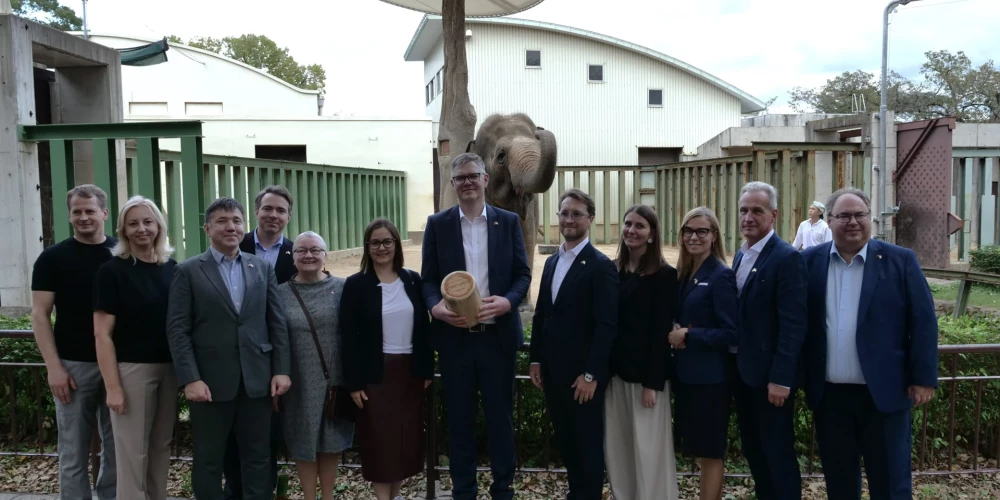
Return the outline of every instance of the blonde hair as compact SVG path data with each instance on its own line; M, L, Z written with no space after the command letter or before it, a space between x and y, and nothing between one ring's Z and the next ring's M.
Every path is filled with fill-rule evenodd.
M174 252L174 248L170 246L168 240L166 219L153 201L142 196L137 195L130 198L121 209L119 213L116 233L118 238L118 244L112 249L112 254L123 259L136 258L132 251L130 243L126 235L126 220L128 212L132 209L141 206L147 207L152 213L159 230L153 244L153 257L158 264L165 264Z
M710 222L711 230L716 236L716 241L712 244L711 255L721 262L725 263L726 256L722 245L719 240L720 234L720 224L716 215L711 209L702 206L690 210L684 217L681 224L681 228L685 227L688 222L697 217L705 217ZM682 281L689 279L694 267L694 258L688 251L683 241L682 230L678 230L678 238L682 240L680 247L677 267L678 279Z

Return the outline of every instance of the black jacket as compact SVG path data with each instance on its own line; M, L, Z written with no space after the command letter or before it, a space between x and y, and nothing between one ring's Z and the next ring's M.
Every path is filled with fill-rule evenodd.
M639 383L645 388L662 391L670 373L669 365L670 359L668 336L671 330L677 302L677 272L672 266L664 265L656 273L644 276L620 273L620 278L618 334L613 345L611 358L612 372L626 382Z
M282 241L277 260L274 267L277 284L282 284L289 280L296 272L292 254L293 242L282 236ZM240 245L240 250L243 252L256 255L254 235L255 230L245 234L244 238Z
M363 390L366 385L379 383L383 381L384 369L382 307L382 294L378 278L374 271L357 273L347 278L341 300L339 334L341 338L341 355L345 383L351 392ZM430 318L421 293L420 274L403 268L399 274L414 309L413 341L413 377L432 380L434 363L433 353L429 343Z

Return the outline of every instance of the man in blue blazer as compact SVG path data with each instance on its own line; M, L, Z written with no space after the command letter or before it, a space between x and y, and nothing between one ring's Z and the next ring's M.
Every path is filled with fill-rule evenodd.
M778 194L774 187L764 182L750 182L743 187L739 201L740 230L746 239L733 261L739 295L738 314L739 341L736 358L740 380L734 384L742 448L750 466L758 499L765 500L801 499L801 478L795 451L793 422L795 393L802 381L800 357L806 334L806 273L802 255L774 233L773 225L777 218Z
M524 342L522 326L516 308L528 293L531 277L518 215L485 204L485 189L489 181L482 159L477 154L467 153L455 157L451 166L451 183L457 194L459 205L430 216L425 229L422 254L423 293L432 316L431 345L438 352L448 414L450 472L453 483L452 497L456 500L472 500L477 498L475 425L477 410L477 392L481 393L489 437L489 452L493 483L489 491L493 499L508 500L513 498L512 484L515 470L515 447L513 427L513 404L516 351ZM475 279L482 301L477 326L470 328L465 318L450 310L442 299L440 288L444 276L459 270L470 272Z
M610 376L610 354L618 328L619 277L613 263L589 243L588 231L595 214L595 202L585 193L577 189L570 189L560 198L559 227L565 241L557 252L546 260L533 321L530 360L530 377L535 385L544 390L547 408L561 455L567 470L569 487L568 500L601 500L605 468L604 455L604 395Z
M832 194L828 201L833 240L803 252L809 276L808 307L810 333L806 345L806 387L808 405L814 411L817 438L829 497L839 499L861 499L861 460L863 456L871 499L912 499L910 408L930 401L937 386L938 332L933 298L915 255L911 250L871 239L870 200L863 191L848 187Z

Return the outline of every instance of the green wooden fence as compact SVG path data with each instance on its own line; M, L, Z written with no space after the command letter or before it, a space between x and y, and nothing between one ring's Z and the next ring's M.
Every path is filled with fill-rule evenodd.
M240 201L247 211L247 232L256 227L252 202L261 188L273 184L283 184L289 189L295 202L286 235L292 237L308 229L323 236L331 250L359 247L366 224L375 217L387 217L397 225L402 234L407 234L406 173L398 171L356 168L203 154L201 121L100 124L20 126L21 141L49 142L55 207L62 195L75 185L73 141L90 141L93 146L94 183L108 192L110 215L105 231L112 235L117 222L117 208L128 196L139 194L154 199L167 215L170 240L177 250L175 256L178 260L206 251L207 243L204 231L204 210L210 201L221 196L230 196ZM134 146L127 149L125 154L127 193L118 193L116 145L117 140L134 140ZM71 230L66 211L53 210L54 235L57 241L70 236ZM159 139L180 138L181 152L159 150Z

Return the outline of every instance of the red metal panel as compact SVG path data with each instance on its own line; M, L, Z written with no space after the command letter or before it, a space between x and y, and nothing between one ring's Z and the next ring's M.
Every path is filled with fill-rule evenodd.
M952 130L955 125L954 118L930 120L897 125L897 172L895 176L896 202L900 209L895 218L897 244L914 250L922 267L947 269L950 263L948 231L952 189Z

